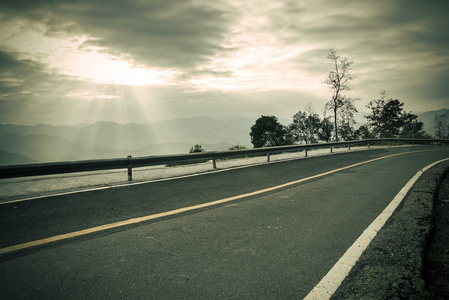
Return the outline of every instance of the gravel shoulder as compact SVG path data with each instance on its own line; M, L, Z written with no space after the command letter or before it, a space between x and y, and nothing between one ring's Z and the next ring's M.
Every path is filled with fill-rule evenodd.
M401 205L383 228L378 233L331 299L447 299L448 292L449 244L449 162L445 161L425 172L413 187Z

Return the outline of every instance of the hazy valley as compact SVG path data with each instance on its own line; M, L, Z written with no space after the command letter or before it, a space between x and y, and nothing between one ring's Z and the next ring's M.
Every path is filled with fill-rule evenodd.
M144 124L119 124L112 122L99 122L91 124L86 124L55 126L41 124L33 126L15 125L0 125L0 165L29 163L63 161L126 157L127 155L140 156L187 153L194 144L199 144L208 151L226 151L230 146L239 144L250 148L250 128L255 120L239 116L217 118L197 117L161 121Z
M136 157L157 155L187 153L192 146L199 144L208 151L225 151L231 146L238 144L250 148L252 147L249 134L251 126L254 125L255 119L238 115L228 117L213 118L204 116L160 121L143 124L130 123L126 124L119 124L112 122L99 122L91 124L86 124L54 126L41 124L33 126L17 125L0 125L0 165L8 165L33 163L126 157L128 154ZM419 120L425 123L425 131L434 135L434 127L433 122L435 114L445 114L449 117L449 109L425 112L419 115Z

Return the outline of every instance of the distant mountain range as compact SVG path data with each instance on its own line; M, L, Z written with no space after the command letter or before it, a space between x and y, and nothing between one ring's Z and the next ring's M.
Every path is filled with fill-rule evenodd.
M418 115L418 120L424 123L425 126L424 129L426 132L432 135L435 135L435 124L434 126L435 115L445 115L447 124L449 125L449 109L441 109L439 110L429 111Z
M161 121L144 124L119 124L112 122L99 122L91 124L86 124L55 126L41 124L33 126L17 125L0 125L0 165L20 164L25 163L81 160L124 157L128 155L139 156L150 156L154 155L188 153L191 147L198 144L208 151L225 151L230 147L237 144L250 147L250 128L256 120L237 115L230 117L212 118L204 116Z
M249 132L251 127L255 123L255 119L237 115L228 117L213 118L203 116L160 121L144 124L119 124L112 122L99 122L91 124L66 125L56 126L41 124L33 126L17 125L0 125L0 165L7 165L46 162L82 160L125 157L129 155L137 157L170 154L188 153L191 147L198 144L208 151L225 151L230 147L237 144L251 148ZM449 109L424 112L418 116L420 121L424 122L426 131L433 135L435 130L433 122L436 114L445 114L448 118L449 125Z
M9 165L22 164L35 163L38 161L35 161L25 156L1 150L0 151L0 165Z

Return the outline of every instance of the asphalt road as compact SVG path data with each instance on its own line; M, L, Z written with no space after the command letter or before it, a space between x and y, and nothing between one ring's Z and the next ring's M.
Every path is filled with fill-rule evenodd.
M22 253L5 256L0 263L0 299L27 298L44 299L224 299L302 299L312 289L365 229L380 213L415 173L432 162L449 157L449 148L439 146L403 147L342 154L269 164L152 183L45 198L22 202L0 205L0 248L6 247L88 228L245 194L320 174L351 165L398 153L413 152L374 161L269 192L210 207L144 223L137 226L130 226L30 249Z

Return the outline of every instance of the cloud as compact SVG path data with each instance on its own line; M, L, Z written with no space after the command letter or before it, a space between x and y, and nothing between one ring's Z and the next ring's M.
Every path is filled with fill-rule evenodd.
M39 96L46 93L46 89L51 85L59 84L57 76L56 76L42 64L33 60L25 59L19 59L17 54L0 50L0 64L2 67L0 70L0 95L2 101L17 101L23 99L27 95Z
M447 33L449 29L449 2L441 0L320 1L222 0L153 0L149 1L89 0L70 1L54 0L3 0L0 5L0 122L12 122L19 119L30 122L46 122L46 116L52 115L54 122L77 121L70 113L86 115L88 120L107 119L121 122L201 114L210 115L221 113L254 115L276 113L289 118L297 110L312 102L318 112L329 96L324 80L332 66L326 58L330 48L336 49L339 54L354 61L353 72L357 77L351 84L353 94L362 97L365 102L378 97L379 90L386 90L388 95L406 102L406 109L417 111L442 108L448 102L449 58ZM100 60L117 62L108 68ZM107 72L100 81L94 79L102 74ZM130 87L126 83L143 85ZM65 64L58 64L58 60L65 60ZM134 71L127 67L134 63Z
M293 44L306 42L319 44L324 49L332 47L349 54L356 54L361 52L366 54L380 52L384 55L400 53L408 55L421 51L434 51L444 49L449 43L445 37L449 24L447 17L449 6L448 1L422 1L416 0L408 1L362 1L344 0L342 1L325 1L317 2L291 1L271 15L271 30L286 42Z
M193 1L189 0L169 1L163 0L141 1L136 0L120 1L101 0L97 1L86 0L74 1L50 1L8 1L0 6L6 7L8 12L19 18L25 19L40 23L45 26L47 35L85 35L90 38L84 43L84 47L94 46L101 47L107 52L119 57L127 58L150 67L183 68L191 68L206 61L217 52L225 50L220 44L233 18L229 5L224 1Z
M77 112L84 110L87 106L86 101L96 100L100 102L116 100L123 100L123 96L114 89L108 89L108 85L101 85L78 80L74 78L56 73L45 65L33 60L20 58L21 54L0 49L0 92L0 119L2 123L23 124L48 123L75 123L80 116Z

